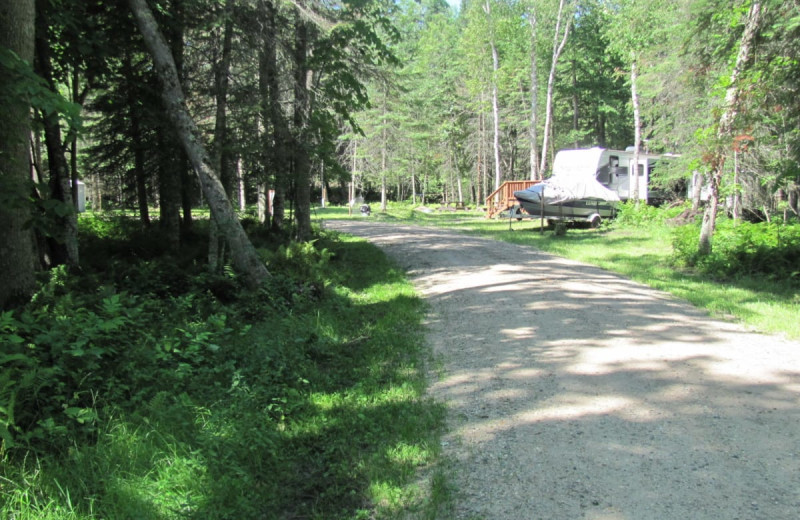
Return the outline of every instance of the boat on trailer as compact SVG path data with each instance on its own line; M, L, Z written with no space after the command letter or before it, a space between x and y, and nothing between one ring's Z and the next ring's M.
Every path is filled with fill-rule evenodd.
M646 201L650 198L658 198L658 193L649 190L650 173L659 160L671 156L639 153L638 166L634 164L634 154L632 150L615 150L593 147L594 148L562 150L557 153L554 162L552 176L543 182L515 192L514 196L523 210L534 217L541 217L548 220L585 221L596 227L605 218L611 218L615 215L617 202L627 200L633 196L631 172L636 172L637 198Z
M595 227L599 226L603 219L615 217L616 205L620 200L616 192L610 190L595 180L587 179L582 180L555 176L547 180L520 191L515 191L514 195L523 210L531 216L544 218L549 222L561 220L574 222L579 221L586 222Z

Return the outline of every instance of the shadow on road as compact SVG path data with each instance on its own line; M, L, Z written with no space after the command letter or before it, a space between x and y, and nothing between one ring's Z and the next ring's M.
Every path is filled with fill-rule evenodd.
M590 518L603 519L797 518L800 512L800 345L745 331L732 324L712 320L687 304L606 271L512 245L435 230L361 225L347 230L368 237L405 268L430 304L429 326L431 341L444 366L444 375L432 384L432 394L449 405L452 431L447 440L458 470L456 480L462 493L457 518L516 519Z

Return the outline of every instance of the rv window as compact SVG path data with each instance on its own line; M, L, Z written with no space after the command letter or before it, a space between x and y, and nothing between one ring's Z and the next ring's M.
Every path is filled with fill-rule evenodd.
M598 181L602 184L607 185L611 182L610 170L608 166L603 166L596 172L596 176Z

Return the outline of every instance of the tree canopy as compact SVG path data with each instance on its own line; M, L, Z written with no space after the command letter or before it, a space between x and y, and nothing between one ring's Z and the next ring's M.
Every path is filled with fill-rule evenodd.
M163 81L126 2L36 0L32 17L3 11L6 21L22 15L29 45L11 31L0 49L3 71L0 98L5 113L29 109L32 123L2 130L10 135L30 134L26 153L17 139L4 139L3 179L8 204L24 207L18 233L9 239L7 259L35 243L34 261L24 261L26 273L13 278L28 281L33 271L61 264L80 266L75 224L78 193L85 190L90 210L133 210L144 226L158 228L167 249L176 253L198 210L210 205L213 224L209 263L212 270L236 254L235 215L251 206L265 230L301 241L309 240L312 200L345 204L358 195L386 204L386 200L484 205L488 194L505 180L546 177L558 149L597 146L621 150L635 144L643 152L680 154L673 167L660 170L654 182L684 197L688 180L699 175L712 180L720 201L731 200L733 214L765 218L798 213L800 123L797 1L641 0L469 0L454 8L440 0L407 1L277 2L270 0L148 0L147 5L172 60L186 115L198 128L194 137L181 139L161 96ZM203 145L227 202L210 197L186 144ZM735 107L725 99L735 92Z

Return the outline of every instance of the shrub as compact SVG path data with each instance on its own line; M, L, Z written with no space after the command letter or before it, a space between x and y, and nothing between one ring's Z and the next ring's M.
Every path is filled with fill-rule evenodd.
M628 200L617 205L617 214L614 222L617 226L626 227L641 227L653 224L662 224L668 220L673 218L687 208L686 205L672 205L659 207L643 203L637 204L633 201Z
M788 225L772 223L755 223L741 222L735 225L731 219L722 218L718 220L713 241L712 253L706 256L700 256L697 251L700 228L698 224L686 225L675 229L673 233L674 260L676 264L694 267L711 275L722 278L736 278L746 276L761 276L778 280L786 280L793 283L800 282L800 224Z

